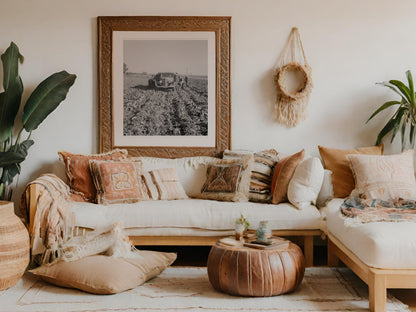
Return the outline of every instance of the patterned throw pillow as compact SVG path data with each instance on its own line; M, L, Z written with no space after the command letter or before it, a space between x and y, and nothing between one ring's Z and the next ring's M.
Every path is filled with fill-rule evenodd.
M138 161L112 161L90 160L90 169L97 192L97 197L96 202L99 204L132 203L142 200L148 200L150 199L145 185L141 176L141 169L142 163Z
M222 159L216 160L214 164L208 166L207 171L207 177L199 198L223 201L231 201L240 202L248 200L248 196L250 183L251 167L253 160L253 155L246 155L241 157L233 159Z
M352 170L354 174L356 185L355 189L351 195L356 196L360 195L364 198L369 199L375 199L386 200L402 198L405 199L416 199L416 182L414 174L413 154L413 150L409 150L400 154L379 156L371 155L348 155Z
M104 154L97 154L87 155L75 154L64 151L59 151L58 154L65 167L66 176L71 190L71 193L79 195L77 200L81 199L85 201L92 202L96 199L96 190L90 173L89 162L91 160L119 160L126 159L127 155L127 150L116 149ZM75 197L72 198L76 200Z
M178 177L176 168L164 168L160 169L154 170L148 172L144 172L142 176L148 191L150 198L154 200L166 200L187 199L188 197L180 182Z
M353 154L383 155L384 146L382 145L346 150L336 149L319 146L318 147L324 167L324 168L332 171L332 180L334 196L336 198L344 198L350 195L355 186L354 178L346 155Z
M253 155L254 159L252 166L250 181L249 197L249 201L267 203L271 202L271 186L273 174L274 169L279 159L278 152L273 149L257 152L253 153L248 151L232 151L228 150L224 151L224 159L239 158L244 155Z
M291 179L297 167L304 157L305 151L303 150L299 152L290 156L284 158L280 160L276 166L273 177L272 186L272 204L278 204L287 201L287 196L288 186Z

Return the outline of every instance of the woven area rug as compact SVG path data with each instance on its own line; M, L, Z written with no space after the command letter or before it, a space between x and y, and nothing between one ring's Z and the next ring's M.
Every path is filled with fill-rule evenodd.
M308 268L301 286L293 293L275 297L257 298L248 298L231 296L217 292L211 286L207 277L206 268L195 268L173 267L166 270L158 277L137 288L120 294L102 296L89 294L75 290L56 287L42 282L26 274L17 285L5 291L0 292L0 312L16 312L20 311L43 312L54 311L67 312L71 311L94 312L114 311L121 312L146 311L184 311L188 312L197 311L326 311L368 311L368 289L348 268L337 269L329 268ZM387 306L387 311L409 311L405 305L395 298L389 295Z

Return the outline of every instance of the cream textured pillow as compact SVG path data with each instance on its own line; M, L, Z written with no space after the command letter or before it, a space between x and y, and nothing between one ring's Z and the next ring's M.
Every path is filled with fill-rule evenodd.
M154 200L168 200L185 199L189 199L178 177L177 173L176 168L163 168L161 169L156 169L142 174L142 178L147 188L148 192L150 198Z
M248 201L248 196L250 184L251 168L253 161L253 155L245 155L241 157L229 159L219 159L213 164L208 166L207 171L207 177L199 198L223 201L228 201L241 202Z
M319 152L321 156L324 168L332 171L332 180L334 197L339 198L343 198L348 196L354 188L354 178L348 162L347 155L354 154L382 155L384 148L383 144L377 146L365 147L346 150L323 147L324 146L318 146Z
M384 200L400 198L407 199L416 199L416 182L414 173L413 156L413 150L409 150L400 154L380 156L366 155L347 155L355 178L356 187L350 196L356 196L361 195L368 199L379 199Z
M159 274L168 266L176 260L176 254L142 250L139 258L116 258L100 255L91 256L71 262L62 261L50 266L45 265L29 271L31 273L52 284L63 287L79 289L88 292L96 294L114 294L134 288L140 285Z
M333 198L334 197L332 181L332 171L325 169L324 172L324 176L322 186L317 199L316 204L318 208L321 208L325 206L327 202Z
M305 160L298 165L288 186L288 192L287 194L289 202L298 208L301 209L310 204L316 204L317 197L321 188L324 176L324 170L320 160L316 157L312 157Z

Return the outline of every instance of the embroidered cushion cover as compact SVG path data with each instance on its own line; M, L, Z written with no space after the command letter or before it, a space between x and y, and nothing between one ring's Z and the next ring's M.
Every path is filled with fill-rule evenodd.
M58 154L65 167L65 171L69 185L71 189L71 193L80 195L77 200L82 199L85 201L93 202L96 197L96 190L90 173L89 160L119 160L126 159L127 155L127 150L117 149L104 154L97 154L87 155L75 154L64 151L59 151Z
M290 156L284 158L279 161L275 168L273 176L272 187L271 191L272 195L272 204L278 204L287 201L287 196L288 186L291 179L297 167L304 157L305 151L303 150L299 152Z
M356 184L355 189L350 196L355 196L362 195L363 198L370 199L376 199L387 200L400 198L407 199L416 199L416 182L414 173L413 154L413 150L409 150L400 154L379 156L369 155L348 155L352 170L354 174Z
M245 155L240 158L228 159L222 159L215 161L215 164L209 165L207 169L207 177L204 185L202 188L200 198L224 201L248 201L248 197L251 172L251 165L253 161L253 155Z
M336 198L343 198L349 196L355 185L354 178L346 155L354 154L382 155L384 147L382 144L377 146L359 148L346 150L329 148L321 146L318 147L324 167L324 168L332 171L332 180L334 196Z
M96 203L101 204L132 203L141 200L150 200L147 189L141 177L142 163L139 161L128 160L124 161L112 161L90 160L90 169L97 192Z

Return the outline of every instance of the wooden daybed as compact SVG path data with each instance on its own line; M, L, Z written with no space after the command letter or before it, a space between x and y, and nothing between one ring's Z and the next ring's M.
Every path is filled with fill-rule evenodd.
M324 230L328 240L328 266L334 267L339 266L339 261L341 261L360 277L369 286L369 303L371 312L384 312L386 308L386 297L388 288L416 288L416 247L416 225L411 222L380 222L368 223L352 227L344 226L343 220L339 213L339 206L343 199L334 199L323 209L326 216L326 226Z

